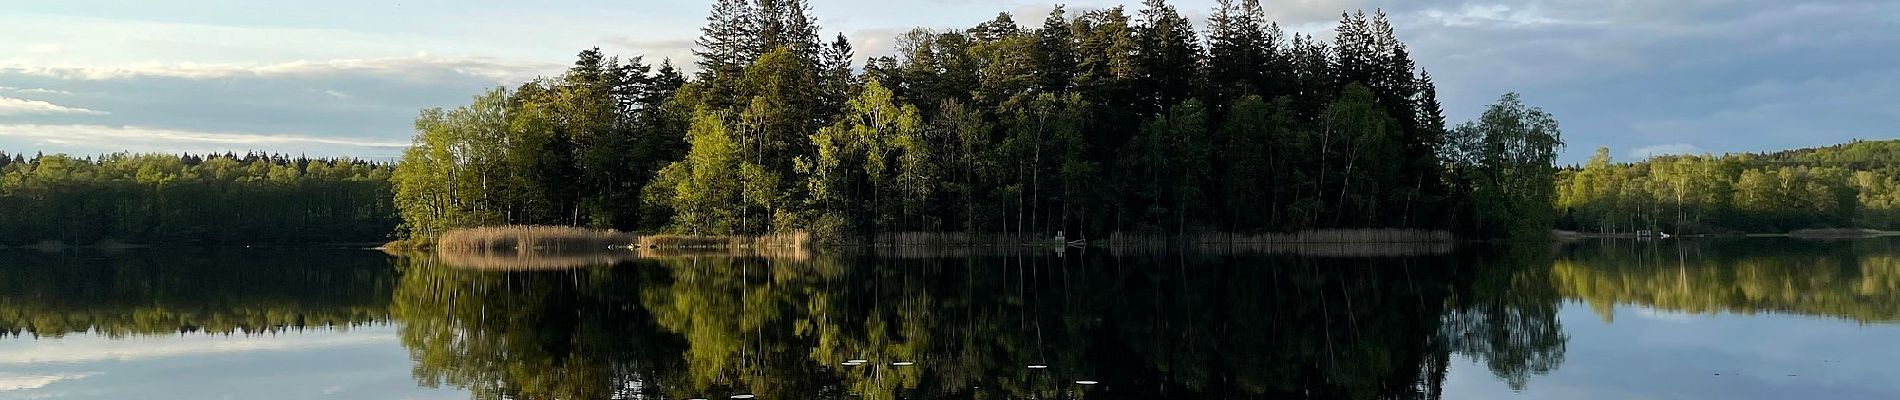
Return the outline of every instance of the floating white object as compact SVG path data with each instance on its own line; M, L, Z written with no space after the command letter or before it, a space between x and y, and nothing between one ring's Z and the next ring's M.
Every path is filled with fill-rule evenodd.
M1046 365L1028 365L1027 368L1032 369L1045 369L1049 367Z
M1100 382L1089 380L1077 380L1079 381L1075 381L1075 383L1083 385L1094 385L1099 383Z
M861 359L851 359L853 360L848 360L844 362L847 364L862 364L867 362L867 360Z
M891 364L894 366L910 366L916 364L913 362L895 362Z
M734 395L730 397L733 399L751 399L755 398L755 396L751 394L740 394L738 395Z

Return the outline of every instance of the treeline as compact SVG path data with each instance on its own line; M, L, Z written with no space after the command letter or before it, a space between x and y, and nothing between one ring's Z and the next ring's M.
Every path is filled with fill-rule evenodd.
M59 155L28 157L0 153L0 245L28 245L51 241L71 245L87 245L109 240L134 243L259 243L372 242L386 238L396 224L389 181L392 165L350 159L317 159L261 154L164 155L160 154L111 154L89 159Z
M565 74L483 94L467 107L425 110L417 122L417 137L395 172L396 198L408 235L427 238L456 227L505 224L560 224L647 231L735 235L806 229L828 238L879 232L926 231L1022 233L1140 231L1178 233L1209 231L1261 232L1340 227L1448 229L1479 237L1547 227L1555 150L1561 143L1554 119L1508 94L1473 123L1447 128L1430 76L1418 70L1384 14L1345 13L1331 43L1279 29L1256 1L1221 1L1201 31L1163 0L1149 0L1133 15L1119 7L1071 14L1058 6L1037 28L1018 25L1010 14L961 30L916 29L899 36L896 56L874 58L860 69L844 36L825 42L802 0L719 0L697 42L698 72L688 79L665 61L656 68L637 57L621 61L588 49Z
M1625 232L1641 229L1657 229L1673 233L1775 232L1814 228L1849 228L1900 229L1900 141L1854 142L1825 148L1754 154L1663 156L1636 163L1613 163L1607 149L1600 149L1584 166L1565 168L1558 176L1560 228L1597 232Z

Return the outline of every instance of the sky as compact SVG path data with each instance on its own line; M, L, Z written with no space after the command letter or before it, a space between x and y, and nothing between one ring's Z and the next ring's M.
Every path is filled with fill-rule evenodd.
M599 46L609 54L671 60L691 70L691 47L711 1L543 1L341 0L286 2L223 0L14 0L0 5L0 151L59 153L260 151L393 160L407 143L420 108L459 106L484 89L559 73L581 49ZM1270 17L1292 30L1329 37L1341 10L1385 10L1420 67L1433 74L1450 121L1471 120L1503 93L1515 92L1560 120L1567 144L1559 163L1579 163L1600 146L1622 161L1658 154L1749 152L1900 136L1900 1L1884 0L1261 0ZM1038 24L1055 2L1009 0L809 0L827 38L840 32L851 39L861 58L890 54L895 34L916 27L963 29L1009 11L1023 24ZM1215 0L1171 0L1172 4L1199 23ZM1072 11L1140 2L1079 0L1064 3Z

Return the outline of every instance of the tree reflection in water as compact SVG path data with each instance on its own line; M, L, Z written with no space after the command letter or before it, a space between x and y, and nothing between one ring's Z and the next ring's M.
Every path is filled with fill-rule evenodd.
M1702 314L1725 313L1778 313L1832 317L1864 323L1900 323L1900 249L1894 240L1815 241L1786 239L1757 239L1738 241L1596 242L1570 247L1551 269L1554 287L1565 297L1584 300L1606 321L1612 320L1616 304L1630 304L1677 312Z
M110 338L188 333L268 334L397 322L420 384L468 389L478 399L726 398L744 393L764 398L1043 398L1436 398L1455 354L1476 361L1519 389L1563 363L1566 339L1555 313L1565 299L1585 304L1608 319L1622 305L1686 313L1774 313L1822 316L1869 324L1900 322L1900 240L1828 242L1752 239L1735 241L1585 242L1552 250L1546 245L1391 253L1369 258L1212 253L1141 254L896 251L878 255L727 255L643 254L599 258L615 265L521 272L456 268L429 257L391 259L373 252L278 249L151 249L112 254L0 251L0 333L17 336L99 335Z
M1436 398L1452 353L1470 354L1519 386L1529 374L1546 372L1561 362L1564 338L1554 316L1558 301L1538 260L1549 266L1549 253L1521 252L1492 257L1448 256L1321 258L1241 254L1167 254L1114 256L1073 253L1061 257L1042 253L976 256L814 256L797 259L717 256L682 256L563 271L501 272L446 268L426 258L405 259L392 307L422 383L467 388L478 398L722 398L742 394L778 398Z

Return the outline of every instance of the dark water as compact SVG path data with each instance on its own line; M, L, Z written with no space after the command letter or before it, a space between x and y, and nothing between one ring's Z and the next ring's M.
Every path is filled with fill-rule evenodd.
M1555 248L1384 249L1266 249L1274 251L1120 254L1104 250L975 255L922 251L882 255L592 257L576 263L612 264L562 269L563 262L536 262L536 271L471 270L446 264L499 266L466 260L400 259L365 251L271 250L144 250L116 254L0 252L0 357L0 399L239 398L456 399L763 398L976 399L1481 398L1896 398L1900 389L1900 240L1818 242L1750 239L1696 242L1583 242Z

